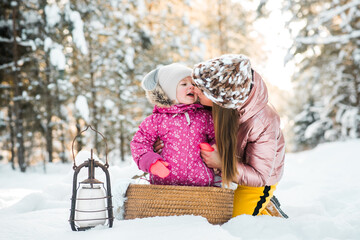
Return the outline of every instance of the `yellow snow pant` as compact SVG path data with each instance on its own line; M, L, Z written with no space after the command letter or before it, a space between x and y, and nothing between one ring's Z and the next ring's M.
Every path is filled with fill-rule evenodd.
M244 214L256 216L257 215L270 215L265 209L267 205L272 197L275 190L277 184L270 186L260 187L238 186L234 193L233 213L233 217Z

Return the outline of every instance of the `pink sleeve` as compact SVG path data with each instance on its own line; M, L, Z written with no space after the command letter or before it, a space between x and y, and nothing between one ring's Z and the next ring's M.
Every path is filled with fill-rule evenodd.
M157 125L156 120L156 115L150 115L140 124L139 129L135 134L130 144L132 155L135 162L138 165L139 169L145 172L149 172L149 169L152 163L159 159L164 160L161 156L153 151L153 145L157 139L158 135Z
M246 148L246 163L238 163L237 166L239 176L238 181L239 184L248 186L257 187L261 187L267 185L273 170L276 158L277 144L276 133L272 132L266 133L265 131L255 142L248 142Z

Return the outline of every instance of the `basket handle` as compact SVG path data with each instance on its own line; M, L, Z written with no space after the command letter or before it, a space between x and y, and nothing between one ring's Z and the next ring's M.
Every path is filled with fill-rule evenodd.
M98 134L102 137L105 143L106 151L105 156L106 162L104 166L107 168L109 167L107 155L108 151L107 142L105 137L100 132L95 129L90 125L89 125L83 130L73 139L72 144L72 148L73 164L74 162L73 169L75 170L77 168L75 160L74 148L74 144L77 137L78 137L84 132L88 130L89 128Z

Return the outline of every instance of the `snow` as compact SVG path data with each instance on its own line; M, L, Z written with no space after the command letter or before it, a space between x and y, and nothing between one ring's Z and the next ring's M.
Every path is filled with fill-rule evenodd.
M60 23L61 18L60 14L60 10L56 4L53 4L45 6L45 10L46 20L49 27L54 27L59 21Z
M113 227L100 226L84 232L73 232L68 224L73 171L72 164L50 163L46 165L46 173L42 171L43 166L29 167L26 173L11 170L10 164L0 163L0 181L4 183L0 187L0 238L9 240L18 239L68 239L95 239L172 239L176 240L191 239L286 239L359 239L360 233L360 193L358 168L360 168L360 139L348 141L323 144L312 150L286 155L286 166L283 178L279 184L275 193L282 205L283 210L289 215L290 219L283 219L267 216L261 216L255 217L244 215L239 216L222 225L210 225L205 218L198 216L182 216L162 217L128 220L121 220L121 205L124 199L123 195L130 177L140 172L133 163L120 166L112 166L110 161L109 168L112 186L114 209L116 217Z
M356 12L358 12L358 8L360 4L360 0L353 0L348 3L344 4L335 7L331 5L319 12L317 16L313 19L313 23L307 25L306 30L310 32L314 32L317 30L321 33L317 35L311 35L304 37L297 37L296 42L303 44L309 44L309 45L338 43L345 44L349 42L353 39L358 39L360 35L360 31L352 28L350 22L354 21ZM337 35L331 35L328 28L322 27L327 25L325 24L333 19L336 19L333 24L338 24L341 30L341 32ZM338 2L333 2L338 5Z
M59 70L64 70L66 65L66 58L63 52L63 46L57 43L53 42L51 38L47 37L46 37L43 44L44 44L44 49L45 51L49 51L50 49L50 60L51 64Z
M62 51L62 46L60 45L56 45L51 49L50 54L50 61L53 66L54 66L59 70L64 70L66 65L66 60L65 56Z
M146 13L146 5L144 1L145 0L138 0L136 3L137 8L137 12L142 19Z
M78 111L80 116L87 122L89 122L90 115L89 117L90 112L86 97L82 95L79 95L76 100L75 105L77 111Z
M354 62L358 64L359 66L360 64L360 49L358 48L353 51L353 56Z
M341 127L342 135L345 136L349 135L350 137L355 138L356 138L357 132L356 132L358 125L358 121L359 123L360 119L358 119L358 109L356 108L352 108L345 111L341 118Z
M53 41L50 39L52 38L46 37L44 41L44 51L49 51L47 50L51 49L52 45L53 45Z
M309 24L307 27L307 29L312 29L317 28L320 26L338 15L343 13L350 8L351 9L355 9L356 12L356 6L359 5L360 5L360 0L354 0L349 3L326 10L319 13L318 19L315 19L315 24ZM348 24L347 20L346 22L345 20L343 24Z
M133 69L135 68L134 64L133 60L134 61L135 50L133 48L129 48L126 50L125 61L126 63L129 68L129 69Z
M307 139L309 139L316 136L321 134L322 130L322 125L325 123L322 121L317 121L309 125L306 129L305 134L304 132L304 137Z
M335 36L330 36L332 35L326 36L316 35L309 37L300 37L296 38L296 41L303 44L325 44L338 43L338 42L342 43L346 43L350 42L351 39L356 39L360 37L360 30L356 30L349 33L350 34L346 34Z
M88 49L85 38L83 28L84 24L82 20L79 12L71 10L72 9L68 8L66 10L66 16L68 20L72 22L72 28L73 26L72 34L73 40L75 44L79 49L82 53L82 54L86 55L88 53Z
M111 99L106 99L104 103L104 107L108 110L111 110L115 108L115 104L114 101L110 100Z
M10 5L11 3L11 7L15 7L19 5L18 4L16 1L11 1Z

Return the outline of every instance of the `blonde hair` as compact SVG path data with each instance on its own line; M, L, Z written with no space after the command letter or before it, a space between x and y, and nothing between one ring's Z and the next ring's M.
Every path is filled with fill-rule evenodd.
M222 179L223 185L228 185L233 181L234 181L237 174L237 164L236 164L239 160L237 156L237 145L238 123L239 116L237 109L230 109L224 108L216 104L213 104L212 112L214 121L215 135L216 143L220 156L222 163Z

